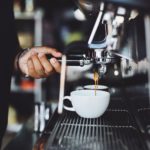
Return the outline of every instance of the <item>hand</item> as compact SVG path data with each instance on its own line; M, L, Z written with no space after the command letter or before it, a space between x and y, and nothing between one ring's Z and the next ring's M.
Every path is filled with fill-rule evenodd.
M21 72L25 74L34 78L38 78L47 77L53 72L60 72L61 68L61 66L60 65L56 58L57 58L60 57L61 57L62 54L55 49L54 48L42 47L33 47L33 48L25 50L20 56L18 62L19 70L20 68ZM53 56L50 60L50 61L46 58L46 54L49 54ZM54 57L56 57L55 59Z

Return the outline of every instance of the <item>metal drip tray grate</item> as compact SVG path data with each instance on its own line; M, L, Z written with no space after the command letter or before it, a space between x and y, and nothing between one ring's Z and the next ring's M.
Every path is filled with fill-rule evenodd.
M61 150L147 150L146 145L140 134L136 129L133 124L129 114L128 113L123 111L117 112L113 112L108 111L102 117L94 119L88 119L77 117L79 116L74 113L69 113L65 112L61 115L58 118L58 120L50 134L49 138L46 145L46 150L56 150L54 149ZM118 116L115 114L119 114ZM121 117L119 118L116 117Z
M139 109L138 110L139 116L140 118L146 126L150 126L150 108L141 108Z

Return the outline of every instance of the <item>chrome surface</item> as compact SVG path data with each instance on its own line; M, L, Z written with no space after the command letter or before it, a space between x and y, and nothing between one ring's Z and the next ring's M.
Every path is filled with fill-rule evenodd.
M93 119L88 119L79 117L76 113L72 113L64 112L64 114L60 116L51 133L46 146L46 150L60 149L61 150L65 149L66 150L72 150L70 149L79 150L77 149L84 150L129 150L133 149L140 150L146 150L147 148L145 143L141 136L139 131L136 128L132 119L132 118L127 110L116 109L116 110L112 109L108 109L108 111L101 117Z

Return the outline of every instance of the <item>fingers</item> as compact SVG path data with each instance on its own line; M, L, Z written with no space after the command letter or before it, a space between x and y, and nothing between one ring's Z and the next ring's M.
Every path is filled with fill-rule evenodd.
M56 58L52 58L51 57L50 62L48 60L45 55L40 55L39 58L41 62L41 63L43 66L45 70L45 73L48 74L49 74L55 70L55 71L59 73L61 69L61 68L60 64Z
M60 73L61 69L61 67L59 63L56 58L51 58L50 61L52 65L56 72Z
M32 58L28 60L27 64L28 68L28 72L29 76L36 78L44 77L48 76L45 74L45 72L41 63L37 55L35 55L31 57Z
M54 70L59 73L61 69L61 67L59 63L55 58L51 58L50 63L47 59L45 55L39 56L35 55L33 56L29 59L27 63L29 77L30 76L35 78L48 77Z
M48 75L54 70L59 73L60 73L61 67L58 61L56 60L58 59L52 58L51 58L50 62L48 61L45 55L46 54L50 54L55 57L60 57L63 55L55 49L54 48L42 47L38 47L36 50L37 53L38 51L38 56L40 60L40 61L43 66L45 70L45 73Z
M48 60L45 55L41 55L43 56L39 56L40 61L44 69L46 74L49 75L52 71L53 73L53 68L49 61Z
M28 74L32 77L36 78L40 78L39 77L36 72L34 66L32 59L29 59L27 63L28 70Z
M37 55L33 55L32 57L32 61L34 65L34 67L38 75L43 76L45 75L45 72L43 67Z
M31 49L32 50L32 54L36 53L41 54L39 53L44 54L50 54L55 57L60 57L63 55L55 49L54 48L44 47L36 47Z
M58 61L57 62L57 57L61 57L63 55L55 49L54 48L42 47L34 47L24 53L19 59L19 63L21 67L21 71L26 74L27 74L32 77L37 78L46 77L52 73L54 71L58 72L59 73L61 69L61 67ZM50 62L45 55L46 54L50 54L55 57L56 57L56 58L50 58Z

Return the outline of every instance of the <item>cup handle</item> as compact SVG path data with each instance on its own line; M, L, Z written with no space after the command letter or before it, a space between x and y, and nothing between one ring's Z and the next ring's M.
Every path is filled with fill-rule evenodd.
M68 110L69 111L74 111L76 110L72 107L69 107L64 105L64 109ZM63 102L66 98L67 99L72 102L70 96L66 96L63 98Z

